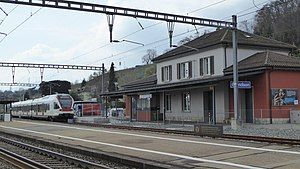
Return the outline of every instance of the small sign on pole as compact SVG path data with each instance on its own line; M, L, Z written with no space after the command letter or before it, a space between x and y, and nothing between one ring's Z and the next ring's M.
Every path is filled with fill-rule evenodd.
M251 81L239 81L238 84L238 88L241 89L251 89L252 88L251 83ZM230 88L233 88L233 83L234 82L230 81Z

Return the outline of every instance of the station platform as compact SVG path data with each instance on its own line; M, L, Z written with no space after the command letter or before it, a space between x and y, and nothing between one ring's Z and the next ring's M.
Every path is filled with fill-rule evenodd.
M248 135L253 136L270 137L283 138L292 139L296 139L300 140L300 124L254 124L244 123L238 130L233 130L230 125L223 125L223 133L225 134ZM194 131L194 124L188 123L173 123L165 122L167 123L159 122L136 122L123 119L110 118L100 117L81 117L79 118L75 118L75 123L86 124L100 124L107 125L124 126L141 127L145 128L166 129L170 130L189 131Z
M91 150L120 155L124 157L132 157L170 165L179 166L179 168L248 168L252 169L269 168L300 168L300 147L284 145L274 145L265 143L241 141L236 140L205 138L195 136L175 135L160 133L156 133L144 131L134 131L114 129L93 127L59 123L44 121L20 120L14 120L11 122L0 122L0 131L22 135L44 140L48 140L68 145L83 147Z

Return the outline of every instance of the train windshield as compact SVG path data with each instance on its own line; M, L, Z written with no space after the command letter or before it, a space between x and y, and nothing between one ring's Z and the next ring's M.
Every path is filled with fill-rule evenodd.
M71 109L72 105L72 98L69 96L58 96L58 99L63 110L64 109Z

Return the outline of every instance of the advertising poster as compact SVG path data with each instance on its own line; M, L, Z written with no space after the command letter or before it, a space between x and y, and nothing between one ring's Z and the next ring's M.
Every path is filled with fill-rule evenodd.
M292 105L297 105L298 103L297 93L297 89L285 89L281 88L283 89L271 89L272 95L272 105L275 106Z

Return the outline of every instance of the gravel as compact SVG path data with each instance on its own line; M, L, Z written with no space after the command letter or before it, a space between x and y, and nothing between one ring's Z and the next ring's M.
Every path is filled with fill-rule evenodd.
M253 125L245 124L247 125L243 125L243 127L239 128L236 130L231 129L231 127L229 126L225 126L224 129L224 133L227 134L247 135L255 136L270 137L281 138L296 139L300 139L300 125L294 124L279 124L263 125L259 125L251 124Z
M296 139L300 139L300 124L268 124L264 125L260 124L242 124L244 125L240 128L236 130L231 129L231 125L224 125L223 127L224 131L223 129L224 134L250 135L253 136L272 137L281 138ZM191 124L179 124L165 123L167 124L159 123L135 122L126 122L120 123L110 123L113 125L142 127L157 128L174 130L193 131L195 127Z
M4 161L0 161L0 169L18 169L9 163Z

